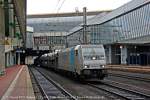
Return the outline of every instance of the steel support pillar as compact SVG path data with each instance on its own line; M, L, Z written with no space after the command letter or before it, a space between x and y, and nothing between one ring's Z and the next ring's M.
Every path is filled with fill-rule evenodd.
M5 72L5 47L4 43L5 37L5 26L4 22L5 24L4 20L5 22L4 11L3 4L0 4L0 59L1 57L0 62L0 76L4 74ZM1 0L0 0L1 2L3 1Z

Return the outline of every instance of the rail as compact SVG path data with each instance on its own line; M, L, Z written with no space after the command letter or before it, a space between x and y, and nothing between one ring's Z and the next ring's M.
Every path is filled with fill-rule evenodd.
M124 87L124 88L119 86L118 84L114 85L111 84L111 82L107 83L105 82L100 83L102 84L87 83L88 85L101 90L108 92L108 93L116 95L124 99L129 100L149 100L150 99L150 95L149 95L142 93L129 89L126 88L128 87Z
M56 88L60 91L59 92L63 94L64 95L58 96L59 97L55 99L62 99L73 100L77 100L77 98L72 95L67 91L59 84L53 80L47 75L43 72L35 68L33 69L36 70L39 74L40 75L44 77L47 81L43 81L42 84L44 82L49 82L54 86L53 89L55 87ZM48 91L48 93L45 92L45 89L42 88L41 90L45 93L43 94L46 94L45 98L46 96L46 98L49 97L47 98L52 97L49 93L50 93L50 89L49 91L47 86L46 91ZM58 92L58 91L56 92L57 94ZM48 83L44 83L46 84ZM41 85L40 87L42 87ZM41 78L40 77L40 79L41 79ZM39 81L39 80L38 79L38 81ZM52 87L52 86L51 85L51 87ZM56 90L55 89L55 91L56 91ZM52 94L52 93L51 92L51 94Z

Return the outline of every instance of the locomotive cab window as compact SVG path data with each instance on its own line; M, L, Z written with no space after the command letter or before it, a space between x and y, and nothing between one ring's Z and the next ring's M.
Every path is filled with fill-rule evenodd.
M75 50L75 55L78 56L78 50Z

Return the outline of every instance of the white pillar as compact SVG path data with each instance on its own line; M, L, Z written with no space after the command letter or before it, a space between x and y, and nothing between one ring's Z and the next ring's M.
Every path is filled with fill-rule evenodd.
M121 64L127 64L127 47L125 46L123 46L119 49L121 49Z
M20 65L20 53L18 53L18 65Z
M113 63L112 62L111 57L112 59L112 52L111 48L112 49L110 44L109 49L109 53L108 51L109 55L109 64Z
M10 66L9 65L9 53L7 51L6 56L6 67Z

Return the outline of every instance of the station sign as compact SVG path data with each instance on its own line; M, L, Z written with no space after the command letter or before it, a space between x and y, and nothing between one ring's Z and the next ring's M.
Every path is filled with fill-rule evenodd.
M19 49L18 50L17 48L16 53L25 53L25 50Z

